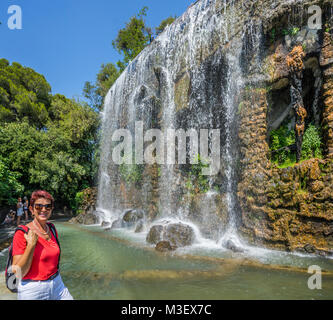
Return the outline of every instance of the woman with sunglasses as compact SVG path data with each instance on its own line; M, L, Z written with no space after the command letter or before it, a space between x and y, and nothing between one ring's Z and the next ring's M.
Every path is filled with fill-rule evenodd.
M35 191L31 197L29 209L33 217L33 221L25 226L21 226L27 233L19 230L15 233L13 241L13 271L19 280L18 285L18 300L73 300L73 298L63 283L59 271L60 248L57 239L58 235L53 225L47 222L52 213L54 202L53 198L47 191ZM54 230L55 234L51 231Z

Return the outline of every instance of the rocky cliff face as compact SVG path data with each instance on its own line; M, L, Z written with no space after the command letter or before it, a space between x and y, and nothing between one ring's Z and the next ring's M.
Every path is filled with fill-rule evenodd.
M242 108L240 114L240 125L239 136L241 144L242 167L238 189L238 194L242 215L240 228L254 243L282 249L306 251L312 253L332 253L333 219L333 179L332 170L333 166L332 139L332 70L333 55L332 20L331 9L322 2L317 2L323 9L323 29L314 31L301 25L293 36L286 35L275 38L265 52L264 65L267 79L260 88L247 88L243 94ZM290 107L290 71L288 67L288 58L293 49L300 44L304 50L302 58L305 76L310 78L307 85L303 85L302 94L304 101L312 122L316 122L322 128L324 136L324 159L311 159L287 168L279 168L271 162L268 141L269 131L278 126L289 117L291 123L295 117ZM283 18L296 8L289 5L282 10L274 13L275 19L281 17L280 21L271 24L270 29L275 30L284 26ZM296 15L294 19L301 19L301 15ZM312 92L308 98L307 92Z
M99 218L107 221L129 208L143 209L148 221L163 217L179 217L197 224L204 237L219 240L228 229L256 244L286 250L329 253L333 250L333 40L332 10L330 1L291 1L287 0L265 1L205 1L197 2L134 60L111 89L106 99L103 117L103 133L98 204ZM156 163L152 164L115 165L112 161L112 148L111 137L116 129L125 128L136 134L136 121L142 121L144 130L155 128L165 130L169 128L220 129L221 160L219 173L208 177L200 175L201 163L169 166ZM297 129L301 136L310 122L316 124L323 132L323 158L307 160L286 168L278 168L271 160L269 141L271 131L280 127L282 123ZM318 5L322 10L322 28L317 30L308 28L309 15L307 9L311 5ZM300 84L298 100L294 101L291 92L293 80Z

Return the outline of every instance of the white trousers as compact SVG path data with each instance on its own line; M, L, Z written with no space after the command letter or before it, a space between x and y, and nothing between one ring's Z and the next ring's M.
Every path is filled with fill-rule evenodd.
M41 281L21 280L18 285L18 300L74 300L69 291L65 286L59 273L57 277L52 280Z

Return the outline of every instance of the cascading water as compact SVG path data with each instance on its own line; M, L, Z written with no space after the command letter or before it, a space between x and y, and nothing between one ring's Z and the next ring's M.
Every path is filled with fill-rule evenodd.
M207 222L213 217L206 212L206 208L202 207L200 220L205 227L205 235L214 239L220 245L224 245L225 241L232 239L240 244L237 234L236 166L238 157L237 142L237 122L238 96L244 84L241 63L244 34L249 27L245 25L243 30L237 30L239 15L236 1L218 1L206 0L197 2L170 26L130 64L110 90L105 100L102 123L101 159L97 209L100 220L115 221L127 207L120 189L120 180L119 167L112 162L111 137L116 129L123 128L130 130L134 138L136 121L143 121L145 130L151 128L153 108L150 101L158 101L161 108L159 126L164 133L170 128L221 129L221 166L220 175L222 179L221 188L224 194L227 220L222 228L220 220L215 220L207 226ZM202 224L193 220L190 205L179 202L177 182L176 166L165 164L160 166L158 185L158 217L176 219L189 223ZM250 23L251 46L256 50L260 47L260 30ZM220 211L213 203L218 192L213 189L209 189L203 200L210 204L211 210ZM188 100L184 102L184 96L187 91L179 91L183 84L190 82ZM213 188L216 176L208 177L209 187ZM140 197L145 198L148 191L143 188ZM221 49L224 44L228 49ZM181 99L182 105L176 104ZM196 237L203 239L203 235Z
M226 107L226 123L225 127L226 137L226 142L224 152L225 171L227 180L227 187L226 198L229 217L228 227L221 237L218 243L223 246L227 246L229 241L241 249L249 248L239 237L237 231L237 199L236 195L237 185L237 177L236 168L239 157L237 143L237 112L240 99L239 96L245 86L244 70L242 70L242 59L244 55L256 57L255 68L260 69L260 60L259 62L262 30L260 24L253 20L249 20L244 26L241 38L243 39L242 48L237 41L227 55L227 61L228 69L224 104ZM253 72L254 70L248 70L245 68L248 72ZM258 75L260 70L255 70Z
M223 245L228 239L238 240L235 213L235 187L234 183L235 179L235 162L237 159L237 154L235 154L234 143L233 128L235 128L236 122L235 118L236 114L235 107L237 94L239 93L242 86L242 77L241 75L239 55L240 50L236 49L235 55L228 55L227 58L229 68L228 72L226 93L224 102L227 110L226 117L226 124L225 128L226 136L226 140L224 153L225 173L227 180L227 187L226 198L229 217L229 226L219 242Z
M97 212L98 216L101 221L110 221L113 213L116 207L115 206L116 200L112 191L113 185L112 177L110 177L108 169L112 156L111 151L110 135L118 126L118 122L120 109L120 105L116 103L120 98L124 79L124 75L121 75L117 82L108 93L105 99L104 108L102 115L102 121L101 150L99 173L99 189L97 203ZM109 117L109 114L113 114L113 117Z

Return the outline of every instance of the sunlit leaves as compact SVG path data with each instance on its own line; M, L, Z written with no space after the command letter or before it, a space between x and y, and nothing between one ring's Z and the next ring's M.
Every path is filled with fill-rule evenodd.
M47 110L49 106L51 97L50 94L51 88L43 76L34 71L33 69L21 66L20 64L15 62L10 65L8 61L4 59L0 59L0 122L6 122L19 121L26 117L31 125L42 129L48 120L48 114Z

